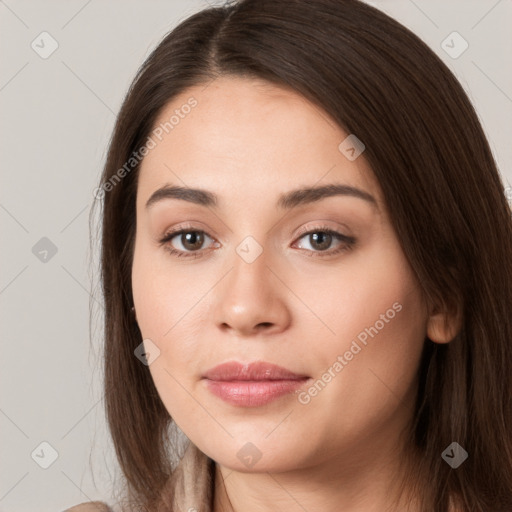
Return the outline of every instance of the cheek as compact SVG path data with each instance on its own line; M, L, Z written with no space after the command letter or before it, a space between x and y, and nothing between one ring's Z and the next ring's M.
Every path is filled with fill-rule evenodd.
M369 429L394 416L400 404L413 391L426 332L426 315L419 285L402 252L394 246L368 255L364 263L346 269L330 279L327 296L316 295L310 299L316 304L321 302L319 310L325 312L323 319L336 334L329 333L308 357L315 361L318 371L316 378L330 381L324 388L320 382L318 397L311 400L312 410L320 423L331 413L324 404L339 404L348 415L336 421L338 429L347 420ZM330 368L334 378L324 372ZM323 347L321 353L317 350L319 345Z
M200 343L201 337L199 331L204 324L208 302L207 295L214 281L214 276L197 279L191 270L173 271L169 263L167 254L162 250L155 251L141 244L135 248L132 272L132 287L138 325L144 340L148 338L158 347L161 357L150 366L156 370L165 361L165 368L183 380L186 374L197 371L195 365L200 359Z
M296 276L289 275L288 280L294 283L293 292L303 300L302 312L299 318L312 339L321 339L323 347L329 347L328 352L337 351L349 348L352 340L357 339L363 344L372 339L387 339L389 348L405 339L423 339L426 328L426 313L423 307L420 287L396 239L392 237L383 237L358 253L350 254L338 264L331 266L322 266L294 269Z
M194 295L193 291L196 287L187 289L183 273L169 272L169 267L166 263L166 252L162 249L151 249L143 239L140 244L136 244L132 269L132 283L133 295L139 327L144 337L159 339L170 335L179 318L184 316Z
M201 315L204 302L200 300L211 285L205 283L195 282L193 287L190 286L190 274L170 272L165 260L166 253L157 254L141 244L135 247L132 275L132 287L138 325L144 340L149 339L158 347L159 355L148 367L157 391L166 409L180 428L190 430L189 422L201 424L205 419L195 407L191 407L191 377L198 372L196 365L200 358L199 338L194 331L201 324L197 320L197 315Z

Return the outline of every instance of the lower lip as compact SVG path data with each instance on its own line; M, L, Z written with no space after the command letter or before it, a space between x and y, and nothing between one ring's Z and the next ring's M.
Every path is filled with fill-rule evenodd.
M248 407L255 407L264 405L286 394L292 393L304 384L308 378L297 380L275 380L253 381L215 381L206 379L206 385L211 392L225 401L235 406Z

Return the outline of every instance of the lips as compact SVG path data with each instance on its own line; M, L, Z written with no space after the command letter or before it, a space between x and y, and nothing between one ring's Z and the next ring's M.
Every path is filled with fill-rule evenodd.
M242 381L285 380L296 380L308 377L305 375L297 374L280 366L264 362L257 362L245 364L233 361L219 365L207 371L203 377L211 380L220 381Z
M254 407L266 404L284 395L294 392L310 378L306 375L298 374L280 366L265 362L257 362L246 364L233 361L216 366L204 373L203 378L209 391L231 405L247 407Z

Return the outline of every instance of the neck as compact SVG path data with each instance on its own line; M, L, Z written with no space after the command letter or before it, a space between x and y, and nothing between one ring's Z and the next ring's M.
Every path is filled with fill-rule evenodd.
M380 445L380 451L369 445L365 453L359 452L325 460L320 464L313 466L280 473L247 473L231 470L219 464L215 465L215 487L213 512L273 512L277 510L285 510L289 512L303 512L307 510L322 510L326 512L388 512L420 512L419 504L411 496L407 489L401 489L404 461L399 452L390 446L385 449Z

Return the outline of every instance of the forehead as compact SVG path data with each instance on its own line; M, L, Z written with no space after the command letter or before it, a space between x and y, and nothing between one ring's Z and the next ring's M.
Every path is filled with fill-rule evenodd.
M323 110L295 91L263 81L236 77L220 77L209 83L191 87L172 99L160 112L150 135L155 144L141 163L138 195L147 198L155 188L171 183L179 186L202 187L217 190L219 194L232 196L242 190L247 194L252 190L254 197L275 194L300 186L339 182L365 189L381 203L379 187L363 155L352 162L340 151L340 145L349 135Z

